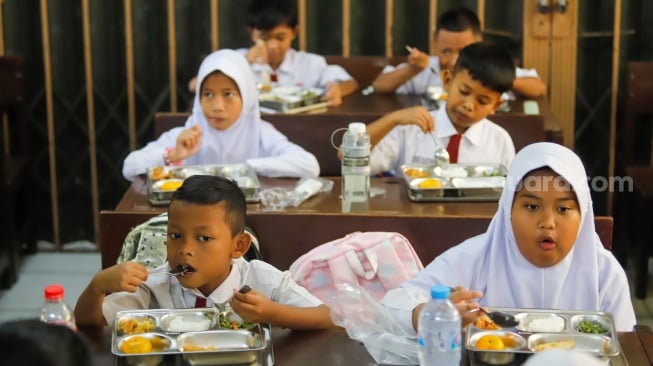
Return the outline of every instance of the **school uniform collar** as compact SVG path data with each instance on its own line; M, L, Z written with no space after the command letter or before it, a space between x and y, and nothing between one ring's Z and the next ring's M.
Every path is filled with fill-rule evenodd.
M291 48L287 50L283 60L278 69L274 71L274 72L278 74L282 73L284 74L288 74L292 73L293 69L292 66L295 58L297 57L298 53L295 49Z
M458 133L446 112L446 103L443 103L441 107L438 110L436 116L436 124L435 133L437 138L447 139ZM487 119L483 119L469 127L463 134L463 139L475 146L481 145L483 141L484 129Z
M229 275L222 284L219 285L207 298L212 304L224 302L230 299L233 294L233 290L239 288L241 281L241 274L237 267L235 261L232 261L232 266ZM197 288L187 288L179 285L182 291L190 293L197 297L205 297ZM185 304L192 307L193 304Z

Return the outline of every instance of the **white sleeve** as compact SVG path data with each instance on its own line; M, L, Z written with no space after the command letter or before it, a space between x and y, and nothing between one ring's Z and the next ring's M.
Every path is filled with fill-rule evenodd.
M258 174L262 176L273 177L292 177L296 178L309 177L315 177L319 176L320 170L319 164L315 156L301 147L289 141L282 133L277 130L268 122L264 122L261 131L261 153L259 158L248 159L247 162L254 170Z
M527 77L536 78L540 78L536 69L530 69L518 68L520 67L516 68L516 78L523 78Z
M312 307L321 305L323 303L306 289L298 284L292 279L289 271L281 271L275 267L265 262L257 260L251 260L247 266L247 272L243 277L245 283L249 284L258 291L269 297L272 301L289 306L302 307Z
M321 79L319 84L323 86L330 82L341 82L351 80L353 79L351 75L347 73L347 71L342 67L338 65L326 65L322 71Z
M148 288L144 286L139 286L134 294L132 293L123 291L110 294L106 296L102 304L102 308L103 314L109 326L112 326L115 322L117 312L125 310L133 310L148 309L150 302L150 292Z
M400 152L404 143L403 139L402 126L397 126L377 143L370 153L370 164L371 174L374 175L384 172L390 171L399 167L400 163Z
M627 277L622 267L613 255L606 250L601 260L603 269L600 270L599 275L601 278L600 283L600 310L609 312L613 314L616 330L620 332L632 331L636 323L636 319L630 293Z
M140 174L145 174L148 168L164 165L164 160L163 156L164 152L167 147L175 147L176 143L176 138L185 127L176 127L164 133L156 140L149 143L144 147L139 150L132 151L124 160L122 173L127 180L132 181Z

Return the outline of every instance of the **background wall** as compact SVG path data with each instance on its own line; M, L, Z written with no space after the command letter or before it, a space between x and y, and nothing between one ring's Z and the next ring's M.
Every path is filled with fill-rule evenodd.
M185 85L196 71L201 59L215 47L239 48L250 44L245 24L247 0L0 0L1 53L24 55L26 62L26 85L33 168L31 186L36 204L37 238L60 243L83 239L95 241L97 212L102 209L112 209L130 184L121 175L122 161L131 149L143 146L151 138L153 114L158 111L186 110L192 99ZM607 151L609 132L611 55L614 0L580 0L579 39L575 145L592 175L607 174ZM386 6L390 0L306 0L306 50L323 54L343 54L342 4L350 4L351 25L350 54L355 55L386 55ZM429 48L429 9L436 3L438 14L456 5L477 9L477 0L394 0L391 52L398 55L405 54L404 45L409 44L425 50ZM653 2L645 0L623 0L621 65L622 75L626 60L653 60ZM523 2L536 0L485 0L487 37L505 45L516 58L520 58ZM598 213L605 213L607 197L600 195L594 198Z

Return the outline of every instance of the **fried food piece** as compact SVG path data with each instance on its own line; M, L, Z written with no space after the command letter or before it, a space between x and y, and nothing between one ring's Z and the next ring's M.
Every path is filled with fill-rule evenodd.
M501 328L495 323L486 315L482 315L477 318L477 319L474 324L475 327L480 329L489 330L497 330Z
M571 349L575 347L575 343L572 339L568 339L566 340L562 340L554 342L548 342L539 344L534 347L534 351L537 352L550 349L562 349L567 350Z
M149 319L125 318L127 319L120 319L118 322L118 330L124 334L139 334L149 332L155 329L154 320Z
M165 170L165 168L161 166L157 166L152 169L150 175L150 179L154 180L158 180L170 178L170 174L169 172Z

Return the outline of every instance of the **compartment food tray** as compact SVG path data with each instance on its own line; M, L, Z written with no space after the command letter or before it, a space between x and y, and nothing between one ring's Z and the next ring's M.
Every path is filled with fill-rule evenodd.
M276 86L267 92L262 92L259 96L259 102L260 106L274 110L283 113L293 109L318 103L325 90L317 88L305 88L290 86Z
M409 200L416 201L438 202L443 201L496 201L500 198L506 179L507 170L501 164L449 164L446 168L433 165L407 164L401 166L407 189Z
M200 309L155 309L122 311L117 313L112 335L112 353L118 357L118 364L133 365L153 365L178 364L176 358L181 358L187 365L227 365L236 364L270 366L273 364L271 336L269 327L256 324L250 328L237 330L221 328L218 321L218 313L212 308L202 308ZM149 339L152 346L151 351L137 349L132 353L123 352L122 347L125 342L129 342L135 337L143 337Z
M471 365L502 364L519 364L532 354L551 347L556 348L564 348L587 353L609 361L613 364L624 364L616 361L620 359L621 349L617 335L612 314L604 312L535 309L502 308L491 308L487 310L504 312L514 315L520 323L514 327L495 330L482 329L473 324L465 328L465 335L464 346L469 356ZM504 349L486 349L477 347L478 340L485 335L496 335L506 342L511 344ZM601 333L587 333L576 329L583 322L601 326L606 331Z
M147 172L148 198L151 205L166 205L170 203L173 193L183 181L186 178L196 174L219 176L231 179L235 181L243 192L247 202L259 202L258 192L260 187L260 183L256 174L252 168L246 164L208 164L206 165L182 166L177 167L167 166L161 166L149 168Z

